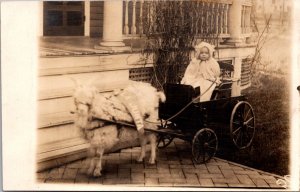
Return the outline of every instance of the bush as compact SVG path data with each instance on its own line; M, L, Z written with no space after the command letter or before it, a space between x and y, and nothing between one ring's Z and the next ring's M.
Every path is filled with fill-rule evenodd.
M244 150L227 150L225 154L220 153L220 156L232 161L269 172L281 175L285 175L289 173L289 118L289 90L287 80L283 77L277 77L265 75L260 75L258 81L261 83L259 87L253 86L243 91L243 94L247 96L249 102L253 107L256 119L256 131L252 146Z

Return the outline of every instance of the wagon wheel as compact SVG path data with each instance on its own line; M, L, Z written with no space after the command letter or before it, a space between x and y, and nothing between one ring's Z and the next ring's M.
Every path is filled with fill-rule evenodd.
M158 137L157 148L159 148L159 149L167 147L173 140L174 138L175 137L166 133L165 134L161 133ZM173 129L176 125L174 123L170 122L166 122L165 124L162 123L161 129Z
M255 118L252 106L247 102L243 101L241 101L236 104L231 114L230 123L230 135L234 143L237 148L242 149L246 148L250 146L254 137L255 131Z
M217 137L215 133L212 129L206 128L202 128L204 129L199 130L195 135L192 142L192 150L193 160L197 163L204 163L210 160L215 154L217 150L218 146L218 141Z

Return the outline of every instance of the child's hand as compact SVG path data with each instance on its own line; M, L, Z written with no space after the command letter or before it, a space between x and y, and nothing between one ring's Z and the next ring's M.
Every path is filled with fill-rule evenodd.
M181 84L185 84L185 79L183 78L180 83Z
M221 83L220 78L218 76L215 81L217 86L219 86Z

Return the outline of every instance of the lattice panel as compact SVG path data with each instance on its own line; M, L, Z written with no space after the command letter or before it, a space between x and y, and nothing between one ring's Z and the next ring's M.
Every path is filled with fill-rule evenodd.
M251 77L251 59L247 58L243 59L242 58L241 75L241 86L244 86L250 83Z
M146 82L151 83L152 76L153 72L153 68L151 67L143 67L141 68L134 68L129 70L129 78L130 80Z

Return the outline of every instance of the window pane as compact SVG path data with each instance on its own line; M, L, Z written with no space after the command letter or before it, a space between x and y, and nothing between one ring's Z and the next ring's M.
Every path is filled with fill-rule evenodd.
M62 26L63 24L63 15L62 11L48 11L47 18L47 22L48 26Z
M82 13L79 11L68 11L67 14L67 25L72 26L78 26L82 25Z

